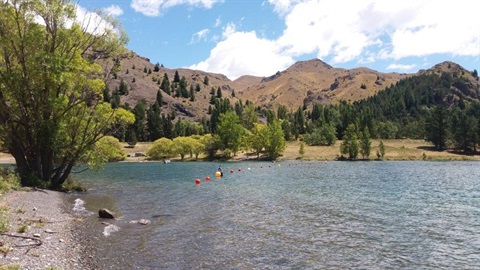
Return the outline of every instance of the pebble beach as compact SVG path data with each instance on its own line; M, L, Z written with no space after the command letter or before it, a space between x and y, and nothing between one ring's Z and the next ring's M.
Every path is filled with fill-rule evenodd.
M80 234L81 220L68 212L69 206L67 202L67 194L48 190L35 189L30 191L12 191L0 196L0 205L3 209L9 225L7 231L0 235L0 268L11 267L18 267L22 269L93 269L87 262L89 256L84 254L84 248L77 239Z

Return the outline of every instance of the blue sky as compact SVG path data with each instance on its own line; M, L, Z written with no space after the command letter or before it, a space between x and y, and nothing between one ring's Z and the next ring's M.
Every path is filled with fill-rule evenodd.
M172 69L184 67L225 74L232 80L242 75L269 76L288 67L297 61L318 58L335 67L345 68L366 67L379 71L407 73L425 69L444 61L454 61L469 70L480 69L480 21L478 17L480 1L464 0L449 1L393 0L244 0L153 0L79 1L78 5L88 11L104 10L121 21L130 39L127 47L138 54Z

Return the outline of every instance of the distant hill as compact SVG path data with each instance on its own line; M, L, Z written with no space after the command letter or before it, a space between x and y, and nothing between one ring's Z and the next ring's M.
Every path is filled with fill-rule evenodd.
M139 56L131 51L116 59L101 60L99 62L107 73L106 82L111 92L119 86L122 79L129 86L129 94L121 97L121 103L128 103L131 108L140 100L145 99L149 104L154 102L165 72L172 81L176 72L187 81L187 88L199 86L200 91L195 92L195 101L185 98L171 96L162 91L164 103L161 111L168 113L175 110L179 116L192 120L198 120L207 113L212 90L221 89L222 97L230 99L232 104L240 99L244 101L249 100L258 106L274 109L283 104L293 111L305 104L310 109L313 103L330 104L335 104L342 100L353 102L372 96L390 86L395 84L402 79L424 73L434 73L439 74L446 72L456 76L461 76L465 77L464 83L451 86L452 92L461 93L466 99L478 99L479 83L468 70L453 62L445 62L438 64L427 70L422 70L414 74L384 73L365 68L345 69L335 68L318 59L298 62L283 71L278 72L269 77L243 76L233 81L229 80L225 75L189 69L171 69L161 66L155 72L155 65L147 58ZM208 86L203 82L208 78Z

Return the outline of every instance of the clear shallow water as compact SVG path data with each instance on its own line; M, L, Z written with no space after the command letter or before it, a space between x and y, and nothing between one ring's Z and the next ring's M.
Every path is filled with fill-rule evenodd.
M110 164L100 173L79 174L84 184L94 188L85 195L71 194L72 209L76 198L81 198L87 211L95 212L102 207L112 209L120 218L112 223L120 229L104 237L104 227L94 214L86 216L93 251L100 269L344 269L348 268L371 269L480 269L480 162L343 162L221 163L226 175L219 180L213 176L219 163L198 162L192 163L124 163ZM152 223L145 226L129 222L145 218ZM198 186L193 182L199 177L203 183ZM213 181L205 182L205 176L210 176Z

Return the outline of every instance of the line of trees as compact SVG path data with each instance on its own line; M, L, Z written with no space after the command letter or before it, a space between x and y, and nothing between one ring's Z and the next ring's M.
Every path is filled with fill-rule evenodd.
M135 123L116 136L122 140L131 141L153 141L162 137L173 139L180 136L185 136L210 134L217 135L224 141L225 148L235 154L238 150L238 137L230 137L222 133L221 116L232 111L236 116L229 125L237 124L250 132L257 132L259 122L270 123L277 119L286 141L302 139L307 145L332 145L338 140L345 140L346 135L356 137L359 141L359 152L352 156L349 152L339 151L351 158L356 158L360 153L364 158L370 156L367 139L389 139L402 138L425 139L432 142L439 151L452 146L466 153L476 152L476 147L480 142L480 106L478 102L478 94L468 88L466 79L458 74L423 74L402 80L374 96L352 104L344 101L334 105L313 104L310 111L304 106L292 111L281 105L275 111L255 106L247 100L244 104L241 100L232 105L229 99L221 97L221 89L211 88L211 103L207 111L207 116L196 123L176 119L175 113L166 115L161 112L162 91L158 91L156 100L149 108L146 101L139 102L132 111L136 117ZM461 93L451 93L452 86L462 89ZM237 126L230 126L226 129L231 133ZM350 124L355 127L349 130Z

